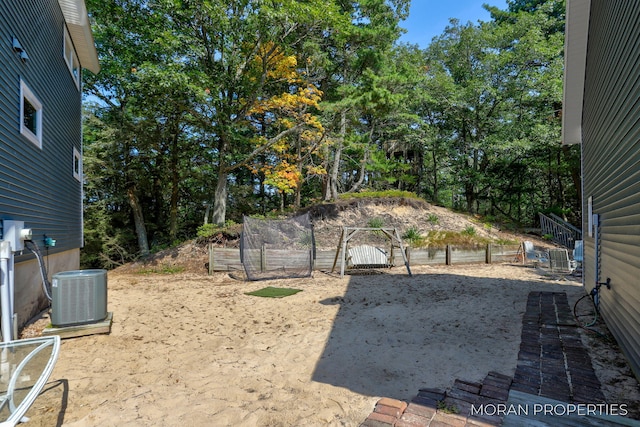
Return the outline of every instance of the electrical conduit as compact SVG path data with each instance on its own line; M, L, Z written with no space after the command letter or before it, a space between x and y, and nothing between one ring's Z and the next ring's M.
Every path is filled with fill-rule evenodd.
M39 263L39 267L42 283L43 290L45 295L50 302L52 301L51 290L51 284L48 279L48 274L44 262L43 258L38 246L35 241L31 240L25 240L25 245L36 257Z

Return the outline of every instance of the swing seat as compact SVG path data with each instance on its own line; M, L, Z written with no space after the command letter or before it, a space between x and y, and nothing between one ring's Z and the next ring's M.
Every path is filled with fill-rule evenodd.
M368 245L360 245L348 249L348 265L352 268L386 268L391 266L389 260L388 254L384 249Z

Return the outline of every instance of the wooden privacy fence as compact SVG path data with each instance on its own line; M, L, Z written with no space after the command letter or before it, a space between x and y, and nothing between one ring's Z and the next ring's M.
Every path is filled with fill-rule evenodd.
M406 248L406 255L410 265L449 265L479 263L514 262L522 255L521 245L502 245L489 244L479 247L466 247L451 245L441 247L424 249ZM230 271L243 269L240 259L240 250L236 248L220 248L209 244L209 274L218 271ZM262 264L266 266L273 265L278 265L286 259L292 259L296 257L295 251L267 250L262 252L263 260ZM336 249L332 250L317 250L313 270L331 270L336 258ZM396 256L393 265L403 266L403 261L401 256ZM306 251L304 255L309 256Z

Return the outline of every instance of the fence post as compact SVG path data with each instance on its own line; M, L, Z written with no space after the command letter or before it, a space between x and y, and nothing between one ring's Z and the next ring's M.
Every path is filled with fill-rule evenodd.
M452 265L452 252L451 245L447 244L446 249L446 265Z
M266 270L266 249L264 244L262 244L261 249L261 255L260 259L261 263L261 272L265 272Z
M491 243L487 243L486 250L486 263L488 264L492 264L492 245Z
M214 263L213 248L213 244L211 243L207 246L209 246L208 251L209 260L208 273L210 275L212 275L214 271Z

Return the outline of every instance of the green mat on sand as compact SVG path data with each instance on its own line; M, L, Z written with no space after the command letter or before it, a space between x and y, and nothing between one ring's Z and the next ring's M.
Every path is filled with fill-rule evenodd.
M256 291L244 293L248 295L263 297L280 298L293 295L303 290L298 289L284 288L267 287Z

